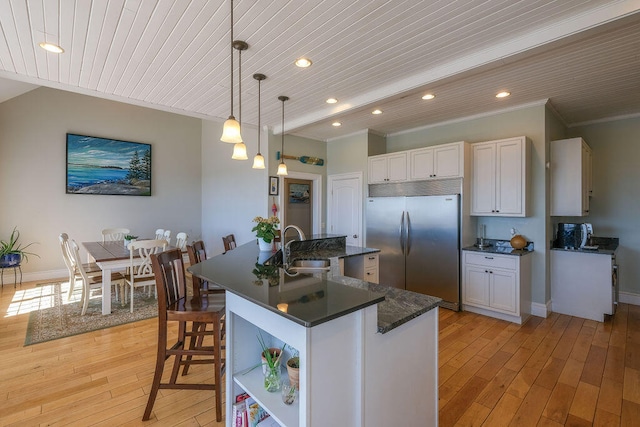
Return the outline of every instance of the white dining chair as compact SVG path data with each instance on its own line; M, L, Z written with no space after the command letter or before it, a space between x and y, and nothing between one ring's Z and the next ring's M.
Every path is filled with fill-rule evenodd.
M77 244L74 240L70 239L68 241L69 250L74 263L79 274L82 279L83 286L82 290L81 303L82 308L81 315L85 315L87 310L92 289L102 289L102 275L89 276L85 270L81 261L80 262L79 248ZM115 272L112 273L111 282L112 286L118 286L123 287L125 278L122 274ZM111 295L102 295L102 298L111 298ZM121 289L120 293L124 295L124 289Z
M164 236L165 230L160 228L155 231L155 238L156 240L160 240L164 239Z
M188 235L184 232L180 232L176 234L176 244L175 246L184 252L186 250L186 246L188 238Z
M59 241L65 265L67 267L69 276L69 290L67 296L67 300L70 300L74 290L75 286L77 280L81 280L82 278L79 272L69 246L69 239L67 233L61 233L59 236ZM88 276L95 276L103 274L100 267L94 263L84 263L82 266Z
M125 278L127 286L125 294L128 290L130 303L130 312L133 313L134 297L134 289L137 287L152 287L155 295L157 296L155 283L155 278L151 262L151 254L156 254L165 250L169 243L163 239L155 239L153 240L144 240L132 242L129 246L130 260L129 275ZM138 258L136 257L136 250Z
M109 241L115 241L124 240L124 236L130 233L130 230L126 228L107 228L102 230L102 242Z
M171 230L165 230L163 235L162 239L166 240L168 244L170 244L171 232Z

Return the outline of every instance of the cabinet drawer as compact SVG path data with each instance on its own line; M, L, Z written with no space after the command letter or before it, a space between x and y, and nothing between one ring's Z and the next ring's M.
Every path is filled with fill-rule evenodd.
M517 258L513 256L503 256L492 254L483 254L470 252L466 252L464 260L468 264L473 264L493 268L498 268L515 270L517 266Z
M378 284L379 283L378 270L377 266L375 266L364 270L364 279L365 281Z
M364 268L365 270L373 267L377 267L378 265L378 255L376 254L371 254L369 255L364 255Z

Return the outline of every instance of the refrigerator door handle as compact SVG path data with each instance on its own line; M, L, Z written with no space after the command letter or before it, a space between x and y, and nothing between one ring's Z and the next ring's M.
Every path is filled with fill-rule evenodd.
M405 212L403 211L402 213L400 227L399 234L401 251L404 256L405 252Z
M406 255L410 255L411 245L411 222L408 210L406 213L407 214L406 235L407 244L406 245Z

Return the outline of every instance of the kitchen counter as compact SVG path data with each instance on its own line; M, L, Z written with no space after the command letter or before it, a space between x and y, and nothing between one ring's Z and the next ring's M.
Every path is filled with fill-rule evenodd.
M515 249L511 246L509 241L493 239L485 239L490 246L480 248L475 245L462 248L465 251L472 251L476 252L500 254L518 256L524 256L533 253L534 249L533 242L528 242L524 249Z
M255 243L248 243L224 254L210 259L205 262L189 267L189 271L199 277L205 278L234 293L306 327L311 327L373 304L378 304L378 333L385 333L438 306L442 299L373 283L340 275L337 260L341 258L379 252L377 249L349 246L345 248L335 247L328 247L326 242L318 244L305 252L294 248L297 243L313 244L311 240L292 243L292 259L332 259L332 269L326 273L289 275L275 265L264 265L264 255ZM278 304L288 304L287 314L278 309Z
M592 236L589 243L593 246L597 246L597 249L593 249L556 247L552 247L551 249L557 251L565 251L581 253L599 254L611 256L614 255L619 245L619 238L604 237L600 237Z

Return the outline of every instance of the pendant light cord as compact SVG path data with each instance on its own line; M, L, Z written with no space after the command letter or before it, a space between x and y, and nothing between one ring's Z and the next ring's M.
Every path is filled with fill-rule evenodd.
M285 99L282 99L282 125L281 129L282 133L281 142L281 150L282 160L284 163L284 109Z
M234 82L233 77L234 73L233 72L234 69L233 62L234 49L233 44L234 39L233 30L233 25L234 21L233 14L233 0L230 0L231 8L230 19L231 23L230 32L231 37L230 50L231 48L230 62L231 66L230 67L231 84L230 91L231 97L230 101L231 109L231 116L233 116L233 103L234 105L233 88Z
M241 127L242 122L242 118L241 99L241 93L242 95L241 88L241 75L242 77L241 71L242 67L241 66L241 61L242 49L239 49L239 114L238 121Z
M261 134L260 136L261 130L261 79L259 79L258 82L259 87L258 98L258 146L258 150L257 154L261 154L260 151L260 146Z

